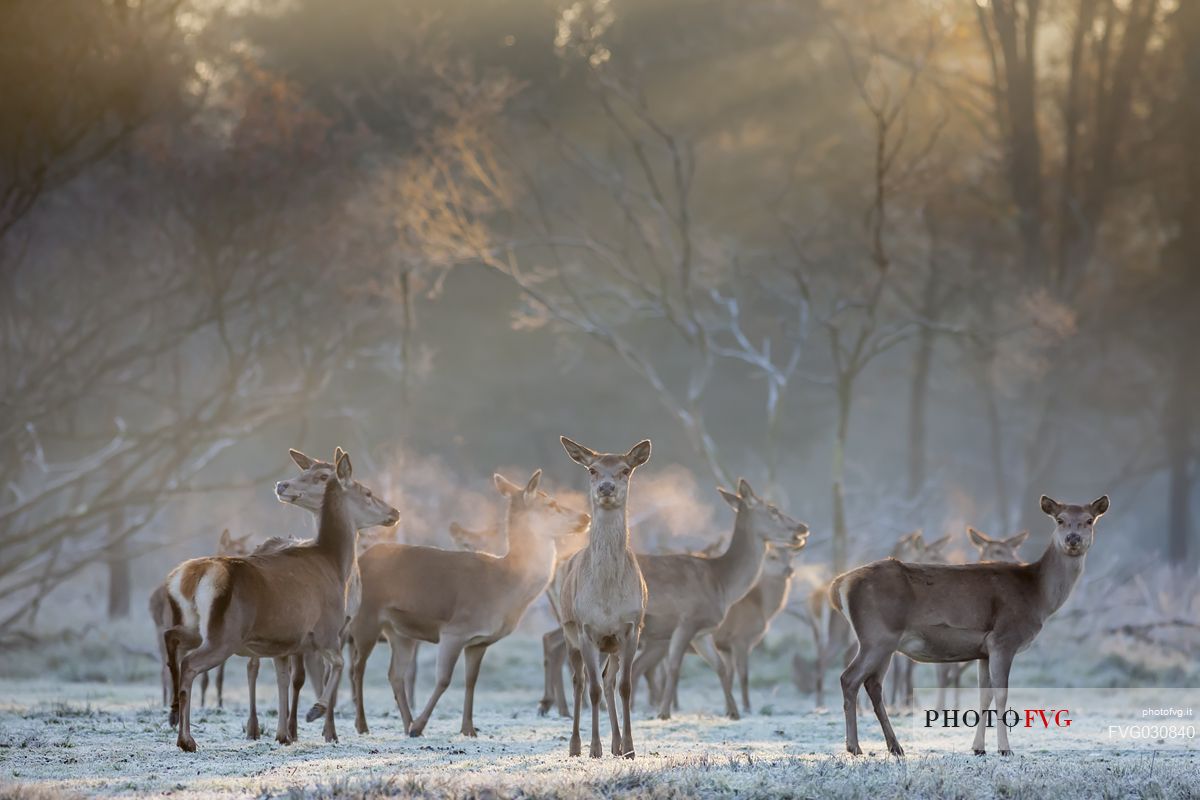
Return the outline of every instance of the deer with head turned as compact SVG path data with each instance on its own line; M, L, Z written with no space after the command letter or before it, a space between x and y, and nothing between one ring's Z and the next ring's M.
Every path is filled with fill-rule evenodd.
M1107 495L1085 505L1064 504L1042 495L1040 508L1056 522L1048 547L1039 560L1028 564L989 562L961 565L921 565L886 559L854 569L836 578L830 588L832 602L849 620L858 641L858 651L841 677L846 728L846 748L851 754L860 755L855 701L859 688L865 685L891 753L900 757L904 753L894 733L883 702L882 683L891 656L896 650L918 661L937 663L978 660L981 723L976 730L973 751L980 756L985 752L983 717L994 701L998 713L1006 709L1009 677L1014 657L1032 644L1046 620L1067 601L1084 569L1085 558L1094 540L1095 523L1110 508ZM999 754L1011 755L1006 725L996 725Z
M163 636L166 630L172 626L171 614L166 585L161 583L152 592L149 599L149 610L155 625L156 637L160 652L163 706L169 706L171 702L171 676ZM219 537L217 552L217 556L232 556L245 555L250 552L249 542L251 534L238 538L233 537L228 529L224 529ZM216 668L215 682L218 706L223 708L223 690L225 661ZM207 671L201 674L200 706L204 707L209 680Z
M638 559L649 590L642 649L634 666L635 675L639 678L666 656L666 680L659 697L658 718L669 720L683 657L694 646L711 664L720 665L710 636L721 624L730 608L747 594L759 579L769 542L798 549L804 546L809 528L757 496L746 480L741 479L736 494L720 488L721 495L735 510L734 526L729 545L722 554L709 558L689 554L639 555ZM734 703L725 710L735 720L740 715Z
M630 544L626 509L632 473L651 458L651 441L641 441L624 454L598 453L563 436L559 438L570 458L588 470L592 517L587 544L563 564L556 609L566 638L573 679L573 729L569 747L570 756L581 756L580 722L583 687L587 681L592 715L590 757L599 758L603 754L599 733L600 696L603 689L609 711L613 755L635 758L631 719L633 668L647 602L647 587ZM623 719L618 722L613 685L619 680Z
M977 562L997 562L1020 563L1019 549L1030 533L1026 530L1006 539L993 539L977 529L967 526L968 538L978 551ZM958 704L961 678L969 662L937 664L937 676L938 688L936 708L944 708L947 689L952 685L954 690L955 708Z
M474 690L486 648L510 634L534 599L548 587L555 565L555 539L571 535L587 522L587 516L565 507L537 488L542 474L538 469L523 487L495 474L495 487L509 501L506 519L509 547L504 556L397 544L380 544L364 554L360 564L363 584L362 605L350 624L352 659L351 679L355 689L357 731L368 732L361 689L367 658L382 633L393 651L389 677L404 726L410 736L420 736L452 677L459 656L466 653L466 685L461 732L468 737L478 735L473 722ZM408 670L417 640L438 643L436 687L419 716L413 718L403 677Z
M804 545L773 545L769 547L760 578L748 594L730 608L724 620L713 634L713 642L722 661L723 671L719 672L728 710L737 708L733 698L732 688L735 674L739 682L744 713L751 713L749 694L749 657L754 648L763 640L773 620L786 606L793 574L792 559Z
M326 480L318 530L315 541L257 555L192 559L176 567L166 579L174 626L164 634L175 694L171 715L178 725L177 745L189 753L197 748L191 733L191 687L196 675L234 654L275 658L279 706L276 740L284 744L292 742L288 724L289 657L313 649L320 653L329 668L321 697L325 712L325 739L337 741L333 718L334 695L342 667L340 634L345 623L347 585L354 565L357 523L378 508L370 490L353 479L349 455L338 451L333 474ZM386 517L370 524L394 524L400 514L389 506Z

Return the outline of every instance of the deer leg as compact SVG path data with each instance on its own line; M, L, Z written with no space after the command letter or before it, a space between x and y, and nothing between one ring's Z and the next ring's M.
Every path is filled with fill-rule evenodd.
M618 712L615 697L615 688L619 666L617 662L617 655L613 654L606 659L603 674L603 689L610 720L611 748L612 755L620 757L622 753L622 747L621 730L618 717Z
M936 664L936 676L938 687L935 704L935 708L940 709L945 709L945 704L946 690L950 684L951 664Z
M462 735L474 738L478 735L473 723L473 704L475 688L479 673L482 660L487 648L487 644L469 646L465 648L466 683L462 725L461 730Z
M584 664L588 685L592 717L590 757L599 759L602 755L602 749L599 736L600 700L602 692L601 681L602 676L600 658L600 654L586 627L580 637L580 649Z
M874 671L868 667L868 655L860 644L859 652L851 661L841 675L840 681L843 695L843 705L846 729L846 750L853 755L862 755L857 733L857 700L859 691L869 673Z
M670 720L672 705L675 698L679 675L683 659L695 635L695 628L688 624L681 624L673 633L670 642L667 663L667 676L660 701L658 718L662 720Z
M293 742L298 740L298 708L302 689L305 683L307 670L305 656L297 654L289 657L289 668L291 692L290 698L288 724L289 734Z
M911 709L915 707L915 672L916 662L907 658L905 677L905 708Z
M353 698L355 706L355 724L358 734L365 734L370 731L366 720L363 693L363 686L366 664L369 656L378 641L378 631L375 635L367 637L350 636L352 661L351 672L351 681Z
M218 704L218 708L223 708L223 688L225 669L225 662L223 661L216 669L215 684Z
M209 684L209 679L208 672L206 671L200 674L200 707L203 708L206 706L206 696Z
M951 675L954 692L954 708L960 708L960 699L961 679L967 667L966 663L960 663L955 665Z
M542 636L543 653L544 683L543 695L538 704L538 716L546 716L550 708L554 704L553 677L551 672L552 668L552 638L555 631L549 631Z
M996 713L997 749L1001 756L1013 755L1008 740L1008 728L1001 718L1007 707L1007 699L1010 673L1013 657L1009 652L997 652L993 650L989 658L989 676L992 689Z
M315 703L320 703L329 672L319 652L314 649L308 649L299 657L302 662L303 674L308 677L313 689Z
M739 643L733 650L734 665L739 676L743 707L747 714L751 713L751 705L749 695L749 659L750 645Z
M638 648L638 641L640 634L636 626L631 624L621 645L619 688L622 701L623 720L624 724L621 750L624 757L628 759L636 758L632 734L632 725L631 721L633 692L633 672L632 667Z
M569 756L581 756L581 748L580 724L583 686L583 667L581 654L579 649L568 647L568 658L572 679L574 698L573 729L569 747Z
M666 647L657 643L651 643L645 645L640 654L636 655L632 663L632 673L635 687L640 680L644 677L647 689L649 706L655 707L659 704L661 688L657 679L656 669L666 653ZM636 692L632 701L636 704Z
M992 703L993 696L989 670L989 658L981 658L977 664L980 698L980 718L976 728L973 744L973 751L975 755L984 755L986 751L985 746L985 735L986 727L984 719L986 712Z
M725 702L725 713L731 719L736 720L740 719L740 713L732 692L734 673L733 661L729 653L718 649L711 635L702 637L693 643L693 648L718 675L721 685Z
M887 659L883 659L880 665L875 671L868 674L864 683L874 709L877 718L883 731L889 750L893 755L900 756L904 755L903 749L899 744L887 714L883 700L882 681L888 667Z
M176 626L165 631L163 637L167 655L167 663L172 677L172 696L169 722L174 727L178 725L180 713L180 700L181 678L180 666L181 660L180 651L181 647L185 651L193 648L201 643L201 638L181 627Z
M340 687L342 674L344 667L344 661L333 669L333 676L327 686L328 696L328 701L325 706L323 730L323 737L326 742L338 742L334 718L334 711L336 707L338 691ZM337 652L340 658L342 648L338 647Z
M388 676L393 692L394 699L401 717L404 732L407 732L412 723L413 715L405 683L408 666L415 657L417 641L395 634L388 637L391 653Z
M560 717L569 718L571 714L567 702L563 677L563 670L566 663L568 647L561 629L559 629L559 634L552 652L552 669L554 700Z
M320 699L309 711L306 716L306 721L311 722L324 715L325 719L324 728L324 737L326 742L336 742L337 738L333 716L333 711L336 705L336 696L344 668L344 659L342 653L340 636L336 631L329 637L322 636L323 644L316 647L324 664L324 683Z
M180 710L179 729L177 743L180 748L188 752L194 752L197 747L190 730L191 689L197 675L212 668L231 655L232 648L225 647L219 642L210 639L201 643L199 647L185 654L179 662L180 681L179 700Z
M276 740L279 744L288 745L292 743L289 728L289 705L290 661L288 657L277 657L273 659L277 684L278 710Z
M408 732L410 737L421 736L430 718L437 703L450 684L456 663L465 645L463 639L452 637L443 637L439 643L437 662L437 680L433 691L422 712L409 727Z
M247 662L247 675L249 699L249 714L246 725L247 739L256 740L260 737L260 728L256 708L256 687L260 666L260 660L256 657L250 657Z
M409 698L411 703L415 703L415 686L417 678L418 668L418 656L420 644L419 640L412 640L412 654L408 662L408 666L404 674L404 681L406 697Z

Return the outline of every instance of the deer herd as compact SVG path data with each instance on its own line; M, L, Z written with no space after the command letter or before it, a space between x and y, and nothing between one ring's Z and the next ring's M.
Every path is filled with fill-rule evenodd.
M472 531L453 522L449 529L458 551L395 542L400 513L354 477L350 456L338 447L331 462L289 451L300 473L275 485L277 500L312 513L317 535L308 539L274 537L257 546L223 531L216 556L187 560L173 569L149 599L162 657L162 691L181 750L195 751L191 716L195 678L200 677L201 706L214 669L217 705L223 705L224 663L233 655L246 657L249 694L248 739L260 738L255 689L261 658L274 659L278 698L276 742L296 741L301 691L310 682L316 700L305 716L309 722L322 718L325 741L337 741L334 712L347 658L357 733L368 734L364 687L369 655L384 640L390 652L387 677L406 734L421 737L461 658L466 664L461 734L473 738L475 688L487 649L513 632L528 608L544 593L558 625L543 636L544 692L537 709L573 718L569 755L582 755L581 720L585 692L591 712L589 755L601 758L600 713L607 709L613 756L634 758L633 713L635 689L644 679L658 718L671 718L685 655L696 653L718 674L728 717L749 713L749 656L787 604L795 556L807 544L808 527L757 495L745 480L719 493L735 514L730 536L699 553L644 554L632 548L627 511L633 474L651 458L651 442L644 439L625 453L599 453L562 436L567 456L588 471L589 512L570 508L540 489L540 469L519 485L498 474L493 481L506 506L501 530ZM966 661L978 664L981 711L1005 708L1013 658L1032 643L1046 619L1064 604L1078 580L1100 516L1108 510L1107 496L1086 505L1066 505L1043 495L1040 508L1056 523L1046 551L1033 563L1020 562L1018 551L1028 532L997 540L969 527L977 562L951 565L945 551L949 536L929 543L919 531L900 537L890 557L845 572L804 598L815 646L815 701L823 706L823 673L840 662L847 751L860 755L857 720L860 687L865 689L891 753L903 755L885 708L885 676L891 675L890 704L913 704L913 662L936 663L941 708L947 688L957 690ZM417 714L415 657L422 642L437 646L435 687ZM1005 727L997 725L998 751L1011 753ZM985 753L983 724L976 728L974 753ZM562 677L569 665L571 704Z

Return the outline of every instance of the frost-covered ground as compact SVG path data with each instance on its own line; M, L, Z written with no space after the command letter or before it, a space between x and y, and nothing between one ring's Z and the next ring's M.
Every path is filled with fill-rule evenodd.
M1008 758L948 753L945 741L918 738L906 718L897 715L897 730L910 755L902 761L888 758L872 714L859 717L866 756L854 759L842 753L843 729L840 711L817 710L786 681L754 688L756 713L736 723L715 714L721 708L716 679L697 664L688 664L682 712L669 722L654 720L643 702L635 715L636 761L568 759L569 721L535 714L541 679L539 642L520 636L496 645L485 661L476 701L477 740L458 735L462 697L459 681L446 693L423 739L402 736L385 678L387 654L377 652L368 671L369 736L356 735L348 703L338 709L340 743L326 746L320 738L320 723L302 724L301 742L285 748L274 743L274 678L265 664L259 683L260 714L268 735L256 743L242 738L246 698L243 660L232 661L226 683L226 708L195 711L193 729L201 751L189 755L176 750L154 678L107 682L36 678L0 679L0 794L34 797L80 794L151 794L177 797L244 796L330 797L334 796L631 797L715 796L976 797L1200 797L1200 759L1194 750L1148 745L1134 752L1109 748L1061 749L1040 743ZM430 680L432 651L426 648L417 692L423 700ZM306 688L303 709L312 699Z

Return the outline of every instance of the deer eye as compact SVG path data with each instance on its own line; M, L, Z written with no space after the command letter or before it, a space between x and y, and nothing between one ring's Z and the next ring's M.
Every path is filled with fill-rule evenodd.
M1094 521L1094 518L1088 518L1085 522L1086 525L1092 525Z
M1062 518L1057 518L1056 522L1060 525L1067 525L1066 521Z
M626 468L622 470L621 475L623 477L627 477L631 474L631 470L628 468Z
M330 475L326 474L321 474L318 479L323 482L327 481Z
M589 467L589 474L594 477L598 475L598 471L593 467Z

